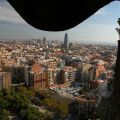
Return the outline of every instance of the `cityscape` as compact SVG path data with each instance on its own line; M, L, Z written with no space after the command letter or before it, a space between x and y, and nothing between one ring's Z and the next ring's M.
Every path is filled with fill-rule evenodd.
M120 46L120 15L118 11L120 11L120 0L110 0L76 1L78 2L70 1L44 1L38 0L34 1L14 0L0 0L0 120L120 120Z
M50 41L45 38L41 39L35 39L20 41L22 40L10 40L12 41L1 40L0 43L0 96L3 96L4 100L0 99L0 106L7 110L7 106L8 108L11 100L13 104L18 104L19 107L14 107L8 110L7 115L5 117L9 116L9 119L22 120L70 120L87 120L100 119L101 115L99 115L97 109L102 98L103 97L107 97L111 95L113 89L112 84L114 77L114 72L117 53L117 46L101 45L97 45L69 42L69 33L65 33L64 41L60 41L56 40ZM30 106L38 109L32 113L32 109L30 108L31 112L36 119L29 118L30 111L25 113L22 109L27 107L26 106ZM26 102L26 98L29 102L29 105ZM17 97L23 97L20 99L19 101ZM6 111L1 111L1 115L3 113ZM39 117L38 112L41 112L40 116ZM17 95L14 95L14 91ZM13 100L14 98L18 100ZM19 92L20 96L18 96Z

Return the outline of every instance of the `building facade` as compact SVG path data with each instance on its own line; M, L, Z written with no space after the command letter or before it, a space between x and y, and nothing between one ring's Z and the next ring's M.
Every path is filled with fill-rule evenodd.
M0 90L5 89L10 89L11 85L11 81L12 77L10 72L0 72Z
M67 66L63 68L62 71L62 79L63 83L68 83L66 82L70 83L74 82L76 80L77 76L77 69L74 69L74 68L70 66Z
M90 69L91 71L92 65L90 64L81 64L78 68L78 76L79 76L77 80L78 81L83 83L87 83L91 80L90 75L91 77Z
M30 87L32 87L36 90L41 90L46 89L47 85L47 71L42 71L38 73L30 72L29 76L29 80L28 85Z
M47 69L47 86L49 87L55 83L55 69Z
M5 72L10 72L12 76L12 84L16 84L25 83L25 67L21 66L5 66Z

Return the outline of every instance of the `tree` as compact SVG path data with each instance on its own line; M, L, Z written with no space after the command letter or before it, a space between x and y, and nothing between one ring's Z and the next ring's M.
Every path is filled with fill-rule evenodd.
M19 113L19 117L24 120L42 120L41 117L42 119L41 114L40 112L39 112L37 108L30 106L28 108L20 111Z
M26 110L21 110L19 113L20 118L24 119L26 115Z
M44 104L50 108L51 109L55 109L58 104L57 101L51 98L46 98L43 100L43 104Z
M18 93L13 96L14 98L13 102L12 100L13 104L13 108L18 111L21 111L19 110L24 109L28 107L30 103L30 100L25 96L20 93Z
M0 120L9 120L10 112L5 109L1 109L0 112Z
M41 116L41 118L44 120L53 120L53 114L52 113L48 113L47 110L45 113L41 113L42 118Z
M68 109L67 105L66 105L62 103L58 103L60 104L56 107L56 111L57 113L61 118L65 118L66 117L68 113Z
M6 109L10 107L10 105L9 101L5 100L3 99L5 98L1 98L0 101L0 108L5 108Z
M21 86L17 88L17 92L18 92L25 96L29 98L31 98L35 96L35 91L34 90L29 88L30 89L25 88L27 87Z

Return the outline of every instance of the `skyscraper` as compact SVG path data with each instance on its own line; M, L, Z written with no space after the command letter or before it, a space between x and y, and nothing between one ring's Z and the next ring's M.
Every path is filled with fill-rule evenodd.
M68 49L68 35L69 34L65 33L64 42L64 48Z
M46 37L43 38L43 43L46 44Z

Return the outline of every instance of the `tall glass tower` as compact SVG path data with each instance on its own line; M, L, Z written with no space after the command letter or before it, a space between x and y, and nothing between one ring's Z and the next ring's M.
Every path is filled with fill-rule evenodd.
M68 43L68 35L69 34L65 33L64 42L64 48L68 49L69 44Z

